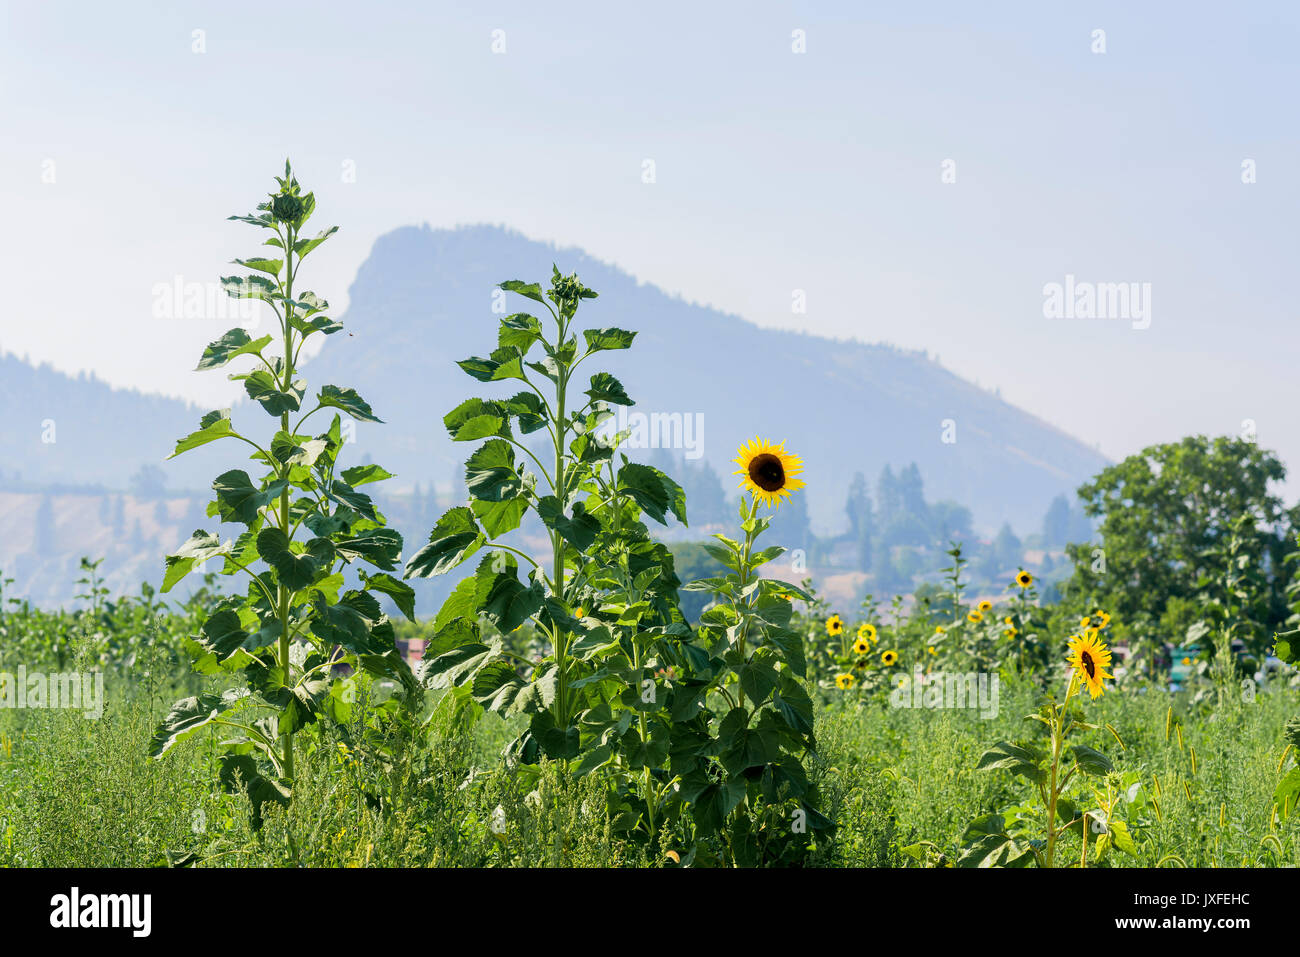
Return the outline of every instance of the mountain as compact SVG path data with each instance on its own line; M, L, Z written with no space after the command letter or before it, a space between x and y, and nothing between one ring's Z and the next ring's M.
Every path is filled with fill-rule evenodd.
M695 535L729 508L723 498L736 496L731 460L738 445L757 434L786 444L805 459L806 496L778 516L783 523L806 515L827 535L846 529L845 497L857 471L873 481L883 468L918 464L929 502L951 500L971 508L976 529L990 532L1006 521L1022 531L1037 530L1054 496L1072 491L1107 463L1101 455L1059 430L950 373L922 353L757 327L745 320L675 298L577 249L558 248L498 227L476 226L449 230L405 227L380 237L352 283L344 332L330 337L302 371L312 391L327 383L356 388L386 424L355 426L354 460L378 462L398 476L386 489L394 522L412 543L423 540L439 508L456 498L467 448L449 442L441 417L467 397L505 391L467 377L454 362L492 351L499 314L542 307L495 289L506 278L548 283L553 263L600 293L578 312L581 326L616 326L639 332L632 350L602 353L590 371L610 370L637 402L630 411L666 427L641 438L666 437L671 448L633 448L631 456L665 466L687 486ZM0 354L0 569L19 578L15 593L57 600L70 598L77 556L108 554L104 570L115 589L130 586L205 519L202 511L211 477L231 467L229 444L213 442L153 471L178 438L193 430L205 409L169 398L112 388L90 375L71 376ZM425 491L409 501L401 496L419 483ZM236 409L235 416L262 418L260 411Z
M345 323L352 336L334 335L304 370L309 382L355 386L387 424L359 427L359 448L405 480L454 478L466 451L447 440L440 418L466 397L504 393L462 374L455 361L490 352L497 342L493 289L503 279L548 282L553 263L600 293L578 311L582 326L615 326L639 332L632 350L601 354L601 365L620 379L637 404L630 412L658 413L681 438L729 480L736 446L757 434L781 441L804 458L811 520L826 529L843 528L845 496L857 470L874 479L885 465L918 464L930 500L952 499L971 508L978 528L993 529L1006 522L1024 530L1037 529L1053 497L1073 490L1108 463L1099 453L1044 422L961 379L921 353L771 329L675 298L579 250L555 247L497 227L477 226L448 230L406 227L380 237L353 283ZM513 294L503 306L509 312L542 308ZM945 420L952 420L951 442L944 442Z

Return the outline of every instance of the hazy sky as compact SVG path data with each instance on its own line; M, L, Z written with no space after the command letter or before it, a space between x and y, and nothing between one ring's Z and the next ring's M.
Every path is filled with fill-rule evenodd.
M252 210L287 154L319 200L318 224L344 227L319 253L313 287L338 305L376 236L402 224L503 223L533 237L578 246L662 288L764 324L927 349L949 367L1115 456L1192 432L1239 432L1245 419L1300 472L1297 298L1300 22L1296 4L817 3L493 4L368 3L223 3L0 3L0 276L5 288L0 349L125 385L213 402L235 393L219 374L192 374L198 352L230 322L154 316L159 283L213 281L231 258L256 252L255 231L223 217ZM1044 284L1078 282L1150 284L1149 322L1044 317ZM807 313L792 311L794 290L806 291ZM1243 161L1253 160L1257 183L1243 184Z

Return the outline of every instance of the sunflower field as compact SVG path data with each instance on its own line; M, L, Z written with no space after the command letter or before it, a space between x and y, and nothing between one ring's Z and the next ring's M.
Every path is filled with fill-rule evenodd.
M799 459L799 435L768 436L762 422L733 422L738 500L729 528L702 543L715 573L688 577L656 530L688 520L684 487L663 469L634 460L610 422L634 400L601 360L636 347L637 330L584 325L581 307L598 293L556 266L548 280L508 279L498 287L516 307L485 334L481 352L437 373L465 376L465 399L433 423L463 448L464 499L424 528L394 528L371 494L390 474L378 463L349 461L349 422L382 428L381 415L349 384L305 381L302 345L344 330L309 284L313 253L336 229L307 229L316 202L287 165L273 193L242 221L261 242L222 283L229 296L261 302L279 322L261 339L235 327L202 352L199 374L230 368L250 402L204 414L189 435L166 437L177 455L211 444L223 454L204 528L159 561L163 587L110 596L87 559L79 609L48 611L0 595L0 694L15 696L21 671L105 675L97 721L69 709L0 707L0 865L19 867L632 867L1129 868L1290 867L1300 865L1300 583L1293 560L1261 553L1256 514L1215 515L1216 574L1197 575L1176 608L1198 608L1193 638L1177 631L1170 660L1136 558L1131 586L1098 577L1079 551L1077 575L1049 602L1029 569L1007 576L999 593L971 595L962 544L953 542L940 588L837 608L808 580L782 578L772 519L819 479ZM439 607L418 607L415 581L449 582ZM545 529L545 549L523 548L514 533L527 520Z

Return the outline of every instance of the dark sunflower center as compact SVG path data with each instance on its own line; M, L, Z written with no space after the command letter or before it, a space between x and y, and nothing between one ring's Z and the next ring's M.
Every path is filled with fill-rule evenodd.
M1095 678L1095 665L1091 654L1087 651L1082 651L1080 656L1081 662L1089 678Z
M785 485L785 472L779 457L770 453L761 453L750 462L748 471L749 477L758 487L768 492L779 491Z

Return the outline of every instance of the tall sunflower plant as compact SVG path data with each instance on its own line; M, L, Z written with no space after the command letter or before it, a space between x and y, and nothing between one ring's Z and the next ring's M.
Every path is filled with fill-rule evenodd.
M804 656L804 635L792 626L793 600L810 601L809 593L782 580L762 578L760 568L785 552L783 546L758 547L758 540L771 524L760 508L775 509L801 487L802 461L783 447L757 438L741 447L736 460L741 488L750 494L739 505L740 539L720 534L705 549L727 569L727 574L690 583L686 588L708 592L713 600L701 615L697 637L707 652L707 661L697 666L701 707L690 724L679 726L672 742L674 772L680 772L680 794L690 807L700 854L712 847L723 863L744 866L793 863L803 858L816 837L833 825L818 809L818 794L805 763L815 752L813 705L806 687L807 665Z
M610 429L615 407L635 404L617 378L605 371L579 375L579 368L601 353L632 348L636 333L618 327L577 329L577 309L597 293L555 268L548 288L512 279L499 287L545 310L539 318L528 311L508 315L499 321L497 347L487 356L460 361L461 369L484 386L514 388L513 395L468 399L446 414L442 421L452 441L477 444L465 462L466 503L447 510L405 568L407 579L443 576L478 558L474 570L456 585L433 621L419 677L430 690L443 691L439 705L472 717L484 710L505 716L528 715L528 725L507 748L507 759L525 769L545 758L561 762L577 776L598 771L612 776L616 826L654 839L673 788L666 767L674 718L692 710L693 690L671 679L690 670L690 632L677 603L678 581L669 549L651 539L645 520L687 522L685 492L659 469L630 461L618 448L627 436ZM533 556L511 537L529 513L541 522L549 552ZM545 653L530 659L511 652L501 637L527 624L543 642Z
M1107 823L1106 807L1088 809L1083 790L1073 786L1086 779L1105 779L1116 770L1105 753L1073 740L1085 732L1101 733L1101 726L1089 722L1079 702L1085 690L1093 701L1103 693L1107 681L1112 680L1111 653L1096 629L1090 629L1069 638L1067 660L1069 668L1067 691L1060 702L1050 695L1039 710L1025 717L1039 725L1046 740L1000 741L985 752L976 763L977 770L1006 771L1034 785L1027 803L992 814L972 823L964 835L965 845L956 866L1060 866L1062 841L1070 834L1081 840L1080 866L1087 863L1088 838L1102 832L1111 835L1103 845L1134 853L1132 841L1123 822ZM1104 729L1123 747L1116 731L1107 724Z
M338 229L332 226L313 235L303 231L316 206L313 194L302 190L287 161L277 190L250 215L230 217L264 231L266 251L235 262L250 273L221 280L229 297L265 302L279 322L273 333L253 339L244 328L234 328L204 349L196 371L212 371L239 361L245 368L229 375L272 420L266 430L235 425L229 408L207 413L196 431L177 441L172 457L216 441L243 443L261 474L254 478L243 468L230 468L215 479L207 515L218 523L218 531L197 530L166 562L162 590L167 592L208 561L222 561L221 575L246 576L246 591L223 598L186 645L196 672L224 680L241 675L244 685L178 700L154 734L149 751L158 758L203 728L215 729L227 736L220 746L219 772L222 785L247 792L259 828L264 804L289 805L296 774L295 741L303 730L327 721L341 730L348 722L361 674L393 682L398 692L389 700L408 717L422 707L423 694L396 646L393 626L379 601L388 598L408 617L414 618L414 590L394 576L403 543L362 487L392 477L377 464L342 467L345 439L341 416L373 424L380 421L356 390L327 383L312 400L298 370L302 349L311 337L337 333L343 325L327 315L328 302L305 288L299 273L304 260ZM308 430L309 421L322 413L334 413L322 431ZM220 524L243 526L236 538L222 542Z

